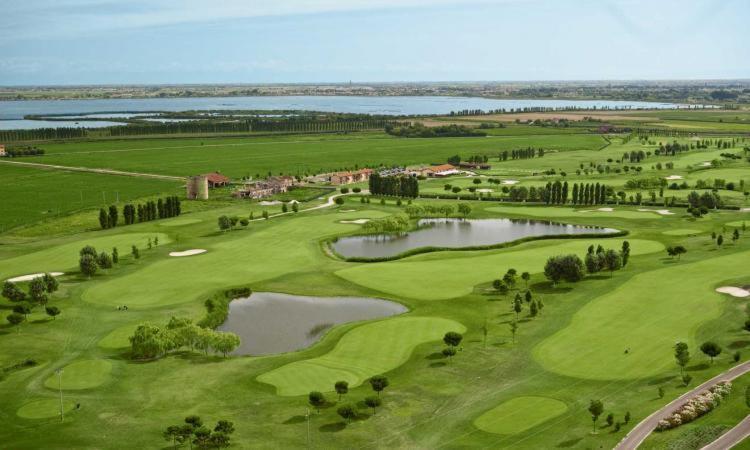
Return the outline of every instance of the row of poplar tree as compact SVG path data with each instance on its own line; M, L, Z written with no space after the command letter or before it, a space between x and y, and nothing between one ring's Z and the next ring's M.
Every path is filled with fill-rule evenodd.
M499 160L504 161L508 160L509 158L513 160L518 159L526 159L538 157L543 157L546 151L542 148L537 149L535 148L529 147L524 149L514 149L510 151L506 150L498 154Z
M569 195L571 204L578 205L590 205L606 203L608 194L612 189L606 185L598 183L574 183L571 190L567 182L556 181L553 183L549 181L540 193L541 200L548 204L565 204L569 202Z
M151 200L144 203L135 205L131 204L124 205L122 213L124 225L129 225L138 222L144 222L154 220L179 216L181 213L181 205L179 197L175 196L169 196L164 198L160 198L156 201ZM112 228L116 226L119 219L117 207L111 204L108 209L101 208L99 214L99 221L102 229Z
M382 177L377 173L373 173L369 180L369 190L372 195L382 195L403 197L416 198L419 194L418 178L411 176L394 176Z

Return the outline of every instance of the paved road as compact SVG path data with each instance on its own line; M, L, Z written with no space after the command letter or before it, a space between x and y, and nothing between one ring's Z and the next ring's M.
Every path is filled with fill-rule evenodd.
M750 360L738 365L692 389L655 412L646 418L633 428L620 442L615 448L618 450L634 450L647 438L654 429L660 420L676 409L689 398L721 381L730 381L746 373L750 372Z
M146 173L132 172L122 171L110 169L94 168L45 164L37 163L1 160L0 163L30 167L45 168L63 170L94 173L114 175L161 179L179 181L185 181L185 177L172 176L166 175Z
M749 415L736 426L721 436L709 445L703 447L701 450L726 450L730 449L739 443L744 439L750 435L750 415Z

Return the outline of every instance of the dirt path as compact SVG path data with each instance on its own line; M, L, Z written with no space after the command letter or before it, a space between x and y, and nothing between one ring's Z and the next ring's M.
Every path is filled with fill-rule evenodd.
M316 210L330 207L335 205L335 198L343 196L354 195L369 194L369 190L364 189L358 193L350 192L346 194L340 193L335 194L328 197L326 202L320 205L315 206L309 208L301 209L297 212L315 211ZM268 215L269 219L276 217L295 214L294 211L289 211ZM251 221L261 221L266 219L262 218L258 218Z
M176 181L185 181L185 177L146 173L130 172L108 169L81 167L36 163L1 160L0 163L29 167L73 171L95 173L112 175L125 176L160 179Z
M676 409L689 398L721 381L730 381L746 373L750 372L750 361L746 361L714 377L693 389L689 391L653 413L638 424L621 440L615 448L617 450L631 450L636 449L647 438L657 425L660 420ZM741 430L750 433L750 422ZM736 431L733 428L729 433ZM726 447L715 447L718 448L728 448ZM740 424L741 426L745 421Z
M736 426L721 436L717 440L705 446L700 450L725 450L730 449L742 441L747 437L750 436L750 415L749 415Z

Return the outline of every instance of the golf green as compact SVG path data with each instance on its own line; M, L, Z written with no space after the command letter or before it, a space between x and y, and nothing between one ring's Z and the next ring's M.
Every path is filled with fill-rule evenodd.
M474 425L478 428L489 433L509 435L523 432L564 413L567 409L566 404L558 400L546 397L528 396L514 398L504 402L475 419Z
M46 388L55 389L59 387L66 390L75 390L90 389L99 386L107 381L111 372L112 366L109 361L101 359L94 359L75 362L64 367L61 374L60 384L58 384L58 376L55 372L47 378L44 384Z
M572 377L601 380L630 379L653 376L674 365L673 346L676 341L686 342L691 348L696 349L695 332L700 325L719 316L727 299L712 290L720 280L747 275L746 263L750 258L750 251L688 264L681 264L636 275L611 292L594 299L578 311L567 326L549 337L535 347L533 357L548 370Z
M54 417L60 415L60 400L56 398L51 398L49 399L37 400L25 404L15 412L19 417L27 419L42 419ZM75 406L75 402L68 400L63 400L63 412L65 413L71 411Z
M338 276L366 287L399 296L423 300L434 300L454 298L471 293L475 285L501 277L509 268L515 268L520 273L527 271L531 273L542 272L546 260L551 256L570 253L575 253L583 257L588 246L592 244L617 249L621 247L623 239L617 238L603 239L576 239L540 241L523 244L509 249L467 252L443 252L427 254L392 262L367 264L344 269L336 272ZM632 256L658 252L664 249L662 244L655 241L636 239L629 239Z
M346 380L351 387L356 387L372 376L393 370L407 361L416 345L440 340L447 331L465 332L465 327L456 321L435 317L401 317L363 325L347 332L330 352L320 357L293 362L257 376L258 381L275 386L279 395L286 396L302 395L314 391L328 392L333 391L334 383L340 380Z

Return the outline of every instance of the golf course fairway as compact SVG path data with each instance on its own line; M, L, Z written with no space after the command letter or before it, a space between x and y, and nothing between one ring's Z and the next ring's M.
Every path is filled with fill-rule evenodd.
M477 428L490 433L507 435L521 433L563 413L567 410L566 404L558 400L545 397L525 396L513 398L484 413L475 420L474 424Z
M320 357L293 362L258 376L258 381L276 386L278 395L287 396L303 395L311 391L332 392L335 381L346 380L350 387L356 387L372 376L390 371L405 363L416 346L425 343L440 340L447 331L464 332L466 327L456 321L435 317L401 317L363 325L351 330L343 336L332 351Z

